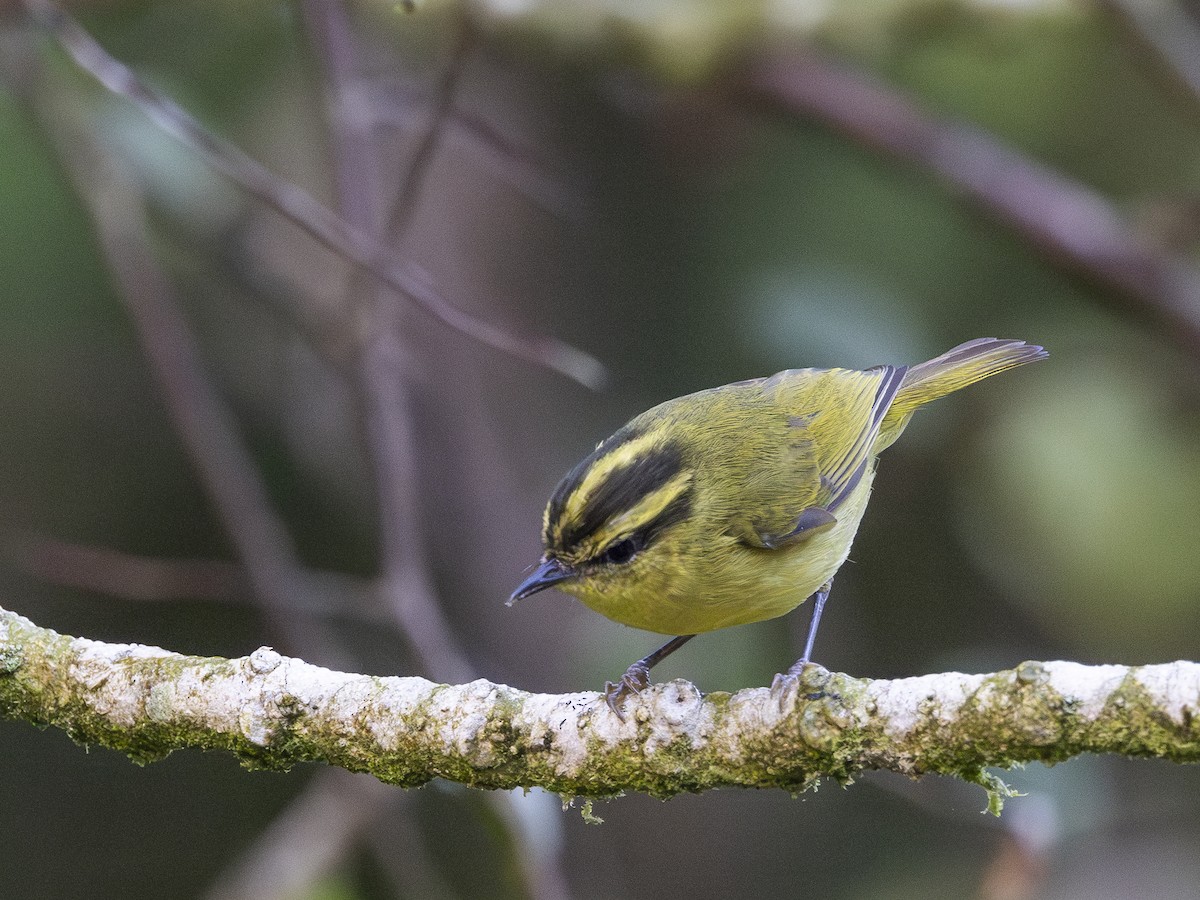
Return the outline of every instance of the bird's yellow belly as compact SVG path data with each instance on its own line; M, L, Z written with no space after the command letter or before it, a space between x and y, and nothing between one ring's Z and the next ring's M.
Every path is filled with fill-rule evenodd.
M781 616L797 607L833 577L847 557L866 506L873 474L870 470L837 512L837 525L793 546L772 550L754 548L731 541L713 553L666 578L656 587L641 582L636 592L593 593L563 585L594 610L617 622L649 631L675 635L700 633Z

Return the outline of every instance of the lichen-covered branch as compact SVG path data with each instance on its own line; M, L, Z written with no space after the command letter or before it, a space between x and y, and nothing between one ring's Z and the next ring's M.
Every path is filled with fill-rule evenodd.
M987 786L997 807L1004 787L983 769L1036 760L1055 762L1089 751L1200 762L1200 663L1184 662L1136 667L1027 662L1010 671L980 675L947 673L895 680L863 680L811 667L796 694L780 699L764 687L705 696L683 680L654 686L628 707L625 722L614 716L598 693L533 694L483 680L444 686L417 677L382 677L329 671L263 648L241 659L190 657L142 645L112 644L60 635L0 608L0 715L61 728L79 743L107 746L145 763L186 747L229 750L251 767L285 768L300 761L323 761L406 787L442 778L486 789L536 785L569 796L606 796L633 789L660 797L724 786L802 788L825 776L847 781L863 770L886 769L913 776L929 773L953 774Z

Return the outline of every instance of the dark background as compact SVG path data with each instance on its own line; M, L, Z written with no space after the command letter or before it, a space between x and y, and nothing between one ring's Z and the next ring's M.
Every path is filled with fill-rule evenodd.
M377 673L454 677L453 660L427 644L415 653L394 599L416 590L442 612L423 623L460 646L476 674L538 692L596 689L657 643L552 592L508 610L502 602L537 554L541 506L561 474L626 418L669 396L794 366L916 363L967 339L993 334L1045 344L1051 359L952 396L923 412L883 459L870 509L826 613L816 658L830 668L872 678L1004 668L1030 658L1135 664L1194 657L1200 626L1199 278L1192 272L1200 199L1200 100L1187 86L1189 52L1174 67L1155 44L1164 35L1200 47L1200 24L1187 3L1133 20L1116 4L910 2L818 5L692 3L423 5L311 3L110 3L75 10L107 50L284 181L298 184L422 268L447 302L518 333L554 335L600 358L611 376L601 393L454 332L354 274L342 259L210 167L194 145L165 134L136 105L102 90L15 8L0 9L0 605L66 633L235 657L266 643L321 664ZM182 752L146 768L18 722L0 723L0 895L11 898L560 896L681 898L711 896L1200 898L1200 772L1164 763L1091 757L1007 774L1022 796L995 821L977 787L880 775L802 795L724 791L660 802L635 795L594 805L600 826L544 795L495 799L443 784L408 793L311 766L287 774L244 772L229 755ZM1024 210L1096 249L1108 215L1124 241L1180 274L1174 288L1110 255L1098 266L1006 224L988 200L954 185L928 160L912 163L829 127L829 119L746 91L746 66L815 49L837 77L862 78L943 122L969 122L1014 151L1031 180L1044 165L1060 178ZM282 572L254 556L203 469L137 317L139 291L177 313L275 522L285 527L302 568ZM808 617L805 613L699 638L655 672L721 691L766 683L797 656ZM230 436L210 423L198 429L224 452ZM381 225L398 204L407 227ZM112 274L134 259L132 286Z

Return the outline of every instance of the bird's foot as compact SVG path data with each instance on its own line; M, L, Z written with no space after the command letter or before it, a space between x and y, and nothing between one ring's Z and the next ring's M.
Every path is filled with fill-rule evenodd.
M824 695L823 687L828 680L829 674L822 666L810 662L806 659L801 659L791 666L786 673L775 674L770 690L770 695L776 702L781 713L793 706L803 685L806 691L805 700L820 700Z
M606 682L605 689L605 699L609 707L622 722L626 719L622 709L624 702L631 696L638 696L650 685L649 668L644 662L640 661L630 665L618 682Z
M799 691L799 676L790 671L786 673L777 673L774 677L770 689L770 695L781 713L786 712L794 703Z

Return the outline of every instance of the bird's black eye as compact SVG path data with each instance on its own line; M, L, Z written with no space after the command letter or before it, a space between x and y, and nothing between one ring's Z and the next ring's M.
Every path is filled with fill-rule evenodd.
M616 542L608 547L601 555L601 560L606 563L620 565L627 563L639 552L641 546L632 538L626 538Z

